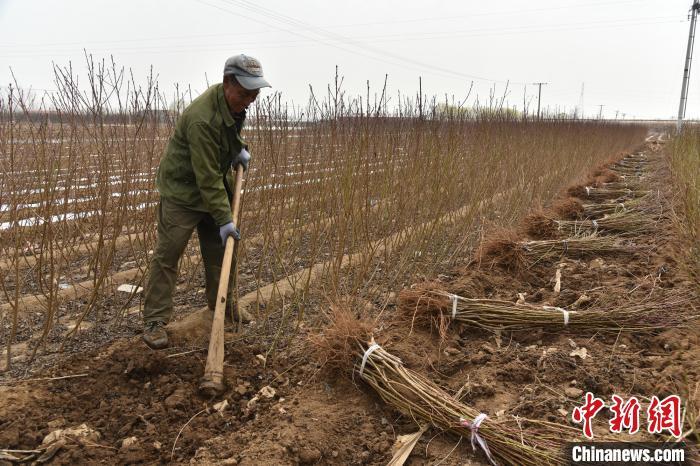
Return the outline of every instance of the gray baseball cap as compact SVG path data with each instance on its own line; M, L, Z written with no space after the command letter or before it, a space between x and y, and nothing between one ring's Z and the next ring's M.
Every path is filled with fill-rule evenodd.
M223 76L230 75L234 75L239 83L246 89L253 90L271 86L263 77L263 72L260 62L255 58L242 54L227 58L224 68Z

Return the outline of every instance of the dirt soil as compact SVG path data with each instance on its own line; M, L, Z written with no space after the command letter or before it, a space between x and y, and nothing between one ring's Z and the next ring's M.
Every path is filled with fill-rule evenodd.
M196 390L205 364L210 315L204 311L195 325L169 325L174 347L160 352L148 349L137 335L120 335L96 349L81 350L28 379L0 377L0 450L32 450L40 448L47 434L67 428L49 464L226 464L230 465L387 464L396 436L417 431L416 422L383 402L359 377L330 371L319 363L307 336L320 332L328 303L316 297L299 329L284 320L268 326L248 324L238 332L228 328L225 364L226 392L215 399L204 398ZM397 291L381 314L378 331L386 349L399 356L407 367L421 372L451 392L462 390L464 402L493 417L517 415L571 425L571 409L581 404L581 395L589 390L607 401L612 394L641 398L680 394L686 408L683 432L694 431L688 439L697 441L700 430L700 376L700 330L696 320L681 327L646 332L542 331L492 333L464 325L451 325L442 336L433 326L415 325L397 298ZM470 297L498 298L515 302L521 292L529 303L568 307L584 294L591 298L584 308L617 306L643 301L652 305L672 291L694 297L687 309L673 312L698 314L697 286L684 272L684 250L671 215L662 215L654 232L625 238L636 250L631 256L607 255L582 259L563 257L554 262L541 262L524 273L513 273L496 265L464 258L463 265L432 279L451 292ZM406 464L487 464L482 452L473 452L469 442L433 427L423 435ZM662 145L652 141L645 147L644 182L666 214L673 204ZM556 267L562 270L562 286L559 294L553 291ZM606 420L602 413L596 419L596 432L605 432ZM32 461L40 454L10 453ZM379 310L368 305L364 311L377 318ZM84 424L82 434L69 430ZM571 354L586 349L586 358ZM658 309L661 324L666 309ZM275 353L267 353L274 340Z

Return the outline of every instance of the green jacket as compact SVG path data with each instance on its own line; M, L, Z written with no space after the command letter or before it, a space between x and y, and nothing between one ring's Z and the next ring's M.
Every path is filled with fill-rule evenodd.
M223 84L216 84L192 101L179 118L159 166L156 181L157 188L162 196L194 210L210 213L219 226L232 221L230 201L234 179L230 166L235 156L246 146L240 135L246 113L232 115L224 98Z

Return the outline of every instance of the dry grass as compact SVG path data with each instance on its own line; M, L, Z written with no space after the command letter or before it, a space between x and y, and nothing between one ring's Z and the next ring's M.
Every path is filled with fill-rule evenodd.
M681 134L676 136L672 141L669 154L675 187L677 195L676 200L676 220L688 246L688 255L692 273L700 290L700 131L694 127L687 127Z

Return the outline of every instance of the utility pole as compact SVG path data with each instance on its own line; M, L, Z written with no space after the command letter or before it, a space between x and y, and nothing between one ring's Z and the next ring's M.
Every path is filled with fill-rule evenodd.
M538 107L537 116L538 120L541 119L540 107L542 86L549 84L546 82L536 82L538 83L533 83L533 85L537 85L539 89L538 92ZM694 0L696 1L700 1L700 0Z
M682 127L682 123L684 118L687 105L687 96L692 58L697 17L700 6L700 0L694 0L689 13L690 25L685 64L678 115L677 130L680 131Z
M581 120L585 118L584 101L584 95L585 81L581 86L580 101L579 105L580 105L581 116Z
M423 118L422 96L422 79L419 75L419 94L418 98L419 112L419 119L422 120ZM369 106L369 101L368 104Z
M604 106L605 106L604 104L600 104L599 107L599 112L598 119L601 120L602 118L602 111Z

